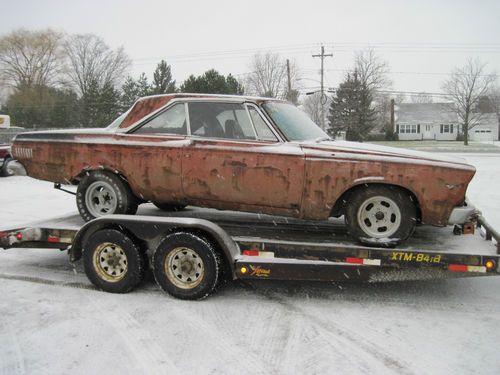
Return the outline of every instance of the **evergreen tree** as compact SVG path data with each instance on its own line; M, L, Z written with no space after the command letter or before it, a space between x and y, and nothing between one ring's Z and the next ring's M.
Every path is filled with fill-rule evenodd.
M241 95L244 93L244 89L234 77L230 74L226 77L220 74L216 70L212 69L204 73L203 75L196 77L191 74L181 87L181 92L201 93L218 94L226 94Z
M372 96L366 84L362 83L358 77L357 71L353 75L348 74L344 82L340 84L335 96L333 97L328 116L329 124L328 133L334 137L338 136L341 132L345 132L347 140L356 141L363 141L367 136L370 130L373 128L376 114L372 106Z
M2 111L11 116L12 122L18 126L29 128L65 128L78 126L78 99L76 93L71 90L63 90L49 87L44 85L26 86L23 85L17 88L7 99Z
M146 96L151 95L153 90L152 86L148 82L147 75L143 72L136 81L130 75L126 80L122 87L122 93L120 99L120 107L122 112L125 111L132 106L132 104L140 98Z
M80 106L81 110L80 115L80 126L85 128L90 127L105 127L111 123L120 113L120 95L111 84L106 84L100 89L96 83L91 83L87 91L80 100Z
M172 80L171 67L163 59L157 66L154 72L153 77L153 81L151 85L151 89L150 94L154 95L159 94L163 94L176 92L175 80Z

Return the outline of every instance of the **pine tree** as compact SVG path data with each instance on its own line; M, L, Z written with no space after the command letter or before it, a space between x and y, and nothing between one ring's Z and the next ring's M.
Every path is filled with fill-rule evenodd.
M237 80L230 74L226 77L220 74L216 70L212 69L205 72L203 75L196 77L191 74L181 87L181 92L218 94L222 94L243 95L244 90Z
M154 72L153 77L153 81L151 85L150 94L154 95L157 94L163 94L176 92L176 84L175 80L172 80L171 67L163 59L157 66Z
M372 107L372 96L368 87L359 80L357 72L352 75L348 74L344 82L340 84L335 96L333 97L328 116L329 124L328 133L335 138L345 131L346 139L352 141L363 141L367 136L370 130L373 128L376 115L375 111Z

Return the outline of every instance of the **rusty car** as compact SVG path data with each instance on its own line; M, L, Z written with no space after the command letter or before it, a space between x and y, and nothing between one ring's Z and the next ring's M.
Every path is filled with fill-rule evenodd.
M13 143L13 155L25 168L29 176L58 184L77 185L76 202L81 216L87 221L106 214L135 214L140 203L151 202L163 210L181 210L187 205L285 216L309 220L327 220L331 217L344 217L347 230L352 237L366 243L400 242L409 237L417 225L426 224L441 226L465 223L475 211L466 201L466 191L476 169L461 159L426 153L368 144L333 140L303 112L290 103L269 98L199 94L166 94L142 98L105 129L87 129L31 132L18 134Z

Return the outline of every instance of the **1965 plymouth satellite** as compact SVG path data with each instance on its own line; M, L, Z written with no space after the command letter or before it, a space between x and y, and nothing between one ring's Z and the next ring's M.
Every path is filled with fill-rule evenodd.
M86 221L105 214L119 213L134 214L139 204L150 201L162 209L181 209L188 205L280 215L312 220L322 220L343 215L350 235L363 242L402 241L411 235L417 223L437 225L458 224L465 222L474 210L464 202L466 189L475 172L473 167L460 160L424 153L372 145L332 140L302 112L292 105L282 101L266 98L195 94L171 94L142 98L106 129L93 129L23 133L17 136L13 145L13 155L25 168L29 176L58 183L77 185L76 207Z

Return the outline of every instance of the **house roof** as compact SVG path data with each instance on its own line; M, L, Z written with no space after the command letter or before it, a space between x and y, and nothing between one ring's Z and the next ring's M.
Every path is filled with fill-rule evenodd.
M457 123L458 121L458 117L455 111L452 103L403 103L395 106L395 123L423 124L428 123L442 124Z

